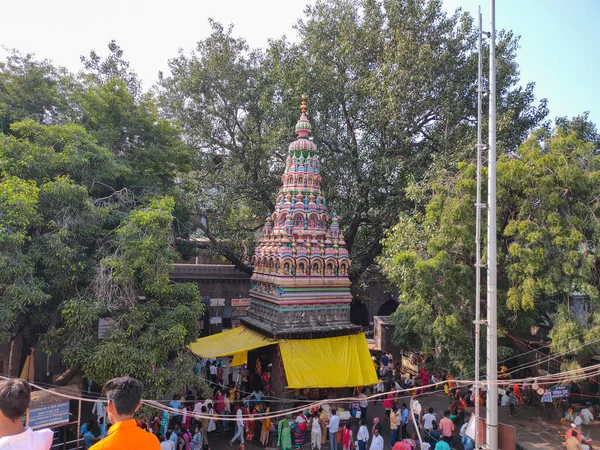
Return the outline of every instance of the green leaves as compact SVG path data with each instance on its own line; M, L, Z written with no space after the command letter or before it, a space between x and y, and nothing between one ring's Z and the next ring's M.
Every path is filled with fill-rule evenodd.
M571 357L583 357L592 350L582 345L586 328L596 329L600 281L598 277L599 207L600 185L597 181L600 174L599 157L591 144L578 139L577 134L558 129L551 137L537 131L513 153L500 155L497 168L498 208L498 295L502 305L499 309L500 326L522 327L525 333L531 324L552 319L553 351L572 351ZM399 288L401 304L393 319L401 330L397 336L399 342L419 343L420 326L436 343L438 361L456 368L470 366L472 357L475 282L474 203L476 186L473 162L462 162L454 172L439 172L424 196L425 185L414 186L415 198L427 198L424 215L417 210L412 216L403 215L384 240L384 254L379 260L384 274ZM570 297L576 291L588 294L587 312L576 314L571 310ZM460 336L461 346L449 341L449 336ZM425 339L422 350L431 349L431 343Z
M61 355L62 359L99 383L124 374L132 374L144 381L150 395L160 396L191 383L192 361L186 345L198 336L198 321L205 314L196 285L175 285L169 282L175 215L184 216L189 212L182 190L176 187L176 175L189 170L190 153L179 138L178 130L160 115L152 94L143 94L134 74L130 72L116 43L110 43L111 54L105 61L92 52L83 72L76 77L43 62L16 54L0 67L0 182L0 343L22 334L28 343ZM105 339L98 339L99 319L111 320Z

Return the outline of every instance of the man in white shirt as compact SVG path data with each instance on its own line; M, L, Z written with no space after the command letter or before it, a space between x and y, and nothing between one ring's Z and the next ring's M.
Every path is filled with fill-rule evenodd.
M98 424L102 424L104 419L104 405L103 401L99 398L94 403L92 411L92 414L95 414L97 417L97 422Z
M339 429L339 416L337 416L335 408L331 408L331 417L329 422L327 425L328 431L329 429L330 450L337 450L337 433Z
M580 414L582 419L582 423L583 425L587 425L592 421L594 420L594 417L592 412L591 412L589 408L590 404L586 402L586 407L582 409Z
M49 450L52 444L53 436L53 431L49 429L45 429L34 431L30 428L25 429L22 423L22 417L25 413L30 403L31 391L31 387L27 381L19 379L0 380L0 449L23 450Z
M358 450L366 450L366 446L368 442L369 438L369 434L368 430L366 426L366 422L362 419L360 419L359 422L359 429L357 434Z
M379 431L376 427L373 433L373 438L371 443L370 450L383 450L384 448L384 442L383 438L379 433Z
M236 413L236 430L235 434L231 440L230 442L230 446L233 446L233 444L239 437L241 445L245 443L244 436L244 425L242 409L240 408L239 407Z
M410 404L410 410L412 411L413 415L413 422L416 422L420 427L421 421L421 416L422 408L420 403L414 395L411 399Z
M195 414L201 414L201 410L204 405L200 397L198 395L197 399L197 403L194 405L193 412Z
M165 436L160 436L159 440L160 442L160 449L163 450L175 450L175 447L173 443L170 439L166 439ZM170 431L168 431L167 434L170 438Z
M427 432L431 431L433 427L433 423L436 419L436 417L434 413L433 414L434 409L432 407L428 407L428 412L423 415L423 427Z
M361 417L365 420L367 420L367 414L368 402L366 394L366 388L363 388L358 396L359 401L359 405L361 412Z

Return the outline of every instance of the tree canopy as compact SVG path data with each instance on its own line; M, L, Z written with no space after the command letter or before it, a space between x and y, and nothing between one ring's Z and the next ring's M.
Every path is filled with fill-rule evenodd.
M128 72L120 48L111 42L109 57L105 62L93 53L78 76L15 52L0 67L0 241L0 337L5 342L21 334L30 345L40 344L47 352L60 352L64 363L100 384L115 376L130 374L144 381L149 396L160 396L191 383L193 359L185 346L198 336L198 320L205 314L196 285L170 283L168 274L173 260L174 222L186 216L175 175L189 171L191 155L179 137L179 130L160 115L153 96L137 90L135 74ZM98 322L101 318L111 322L104 339L98 336Z
M233 30L212 21L212 35L198 43L196 51L170 60L171 74L160 80L161 104L166 114L180 126L185 140L195 151L196 163L188 181L197 193L199 213L206 216L207 222L197 224L218 250L242 269L250 271L246 263L258 229L272 208L287 149L298 114L299 93L307 93L314 140L319 149L326 198L342 219L346 242L353 259L352 279L357 282L380 254L383 231L395 223L399 212L412 210L412 201L404 194L410 180L421 180L435 161L442 166L472 145L475 131L477 62L476 31L471 17L459 11L450 16L442 11L440 0L400 1L334 0L317 2L298 24L299 41L293 44L284 39L271 41L266 51L250 50L243 39L233 36ZM519 40L509 32L500 32L498 39L499 140L504 151L514 150L547 114L546 102L534 103L533 84L520 88L515 58Z
M600 237L600 182L600 157L594 143L583 141L578 119L571 121L566 120L550 136L544 128L533 133L516 151L500 155L497 163L498 296L500 329L512 334L531 330L531 326L546 323L551 327L552 351L565 354L566 361L579 362L600 349L596 340L600 331L599 296L600 279L598 275L599 259L597 244ZM470 160L459 164L456 169L440 172L431 183L414 186L414 196L427 200L410 215L403 215L384 240L384 253L380 259L384 273L396 284L401 294L399 307L393 318L396 325L396 340L419 347L427 353L436 355L438 364L459 371L472 369L474 340L475 276L475 209L473 205L476 187L475 164ZM569 305L575 292L588 294L587 313L577 315ZM485 300L485 279L482 279L482 299Z

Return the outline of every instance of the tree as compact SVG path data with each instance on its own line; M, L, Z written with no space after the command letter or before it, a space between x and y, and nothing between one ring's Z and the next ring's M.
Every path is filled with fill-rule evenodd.
M473 20L466 14L445 15L438 0L421 1L330 0L306 9L306 18L297 25L301 41L294 45L283 39L271 42L266 52L250 51L243 40L231 36L233 31L213 22L213 33L189 56L181 54L170 62L171 75L160 80L163 110L181 126L186 141L193 146L201 164L190 179L208 220L206 225L199 225L220 251L240 267L244 269L245 249L253 247L255 232L271 209L286 151L298 113L299 94L309 94L309 114L323 167L324 189L330 204L341 215L346 241L354 262L353 281L357 281L380 252L384 230L395 223L399 211L411 211L412 203L405 191L410 179L422 180L434 162L441 167L454 164L458 154L471 144L475 133L477 60ZM535 106L532 85L520 89L515 58L518 41L511 33L499 33L498 54L499 61L498 86L501 148L512 151L546 115L545 101Z
M56 69L47 62L40 63L30 59L2 66L0 92L12 92L12 97L0 97L13 105L24 105L16 114L3 116L10 123L7 132L0 134L0 289L0 336L3 342L22 335L29 345L38 345L50 352L60 352L71 373L81 373L101 384L113 377L129 373L145 382L148 395L159 397L192 383L193 358L186 346L197 337L199 320L205 312L196 285L170 283L168 275L174 256L173 243L179 231L174 223L186 218L187 210L176 177L179 172L188 172L189 154L178 136L178 130L160 117L153 96L136 91L135 74L127 71L119 47L111 42L109 58L104 62L93 53L86 70L77 77L67 73L70 90L60 93L64 102L54 102L57 86ZM102 318L112 323L103 340L98 335L98 322ZM39 92L40 104L27 101L36 88ZM17 89L22 80L34 79L33 85ZM41 120L33 113L43 110L45 119Z
M527 330L545 319L551 322L552 351L567 352L567 360L585 357L600 348L593 337L600 333L598 258L597 242L600 237L599 196L600 159L593 144L579 139L574 131L559 128L550 136L542 129L534 133L513 153L499 155L497 168L498 216L498 295L500 328ZM421 345L423 350L438 357L438 364L461 372L472 368L474 335L473 330L475 279L475 211L473 205L476 187L474 162L460 163L456 170L440 172L431 187L415 186L415 197L427 199L424 209L409 215L403 215L384 240L384 253L380 259L383 271L401 292L400 305L393 317L396 327L395 341L403 345ZM590 298L590 313L578 320L568 306L570 297L574 291L585 292ZM432 338L420 341L424 335Z
M0 131L6 134L10 133L10 124L19 121L30 119L40 123L50 124L69 119L74 113L71 107L69 97L76 84L75 77L63 68L56 68L48 60L38 61L30 54L24 55L13 49L5 62L0 62Z

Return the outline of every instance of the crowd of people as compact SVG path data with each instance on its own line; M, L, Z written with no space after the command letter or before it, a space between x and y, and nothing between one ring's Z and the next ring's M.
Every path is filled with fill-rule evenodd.
M448 374L429 375L424 368L415 381L411 374L403 374L395 368L391 356L385 353L380 359L374 359L374 363L380 370L381 377L376 385L359 388L356 392L356 402L347 409L334 407L330 402L310 403L306 410L292 416L268 418L258 414L270 412L269 379L256 371L254 381L244 366L236 374L229 370L229 385L223 384L224 366L220 361L207 361L196 366L197 376L206 377L212 389L211 396L195 395L190 391L174 395L168 405L147 420L134 419L133 415L141 406L142 384L131 377L120 377L106 383L102 389L106 400L96 402L93 412L99 420L85 422L79 431L85 449L104 450L120 448L159 450L210 450L211 435L230 433L229 446L244 450L247 442L258 441L264 448L277 447L283 450L304 448L338 450L384 450L386 445L392 450L449 450L459 443L464 450L473 450L474 442L466 433L470 409L477 402L485 407L486 397L483 390L477 399L472 389L463 392ZM0 380L0 448L46 450L51 446L53 435L51 430L34 431L23 426L21 419L29 404L32 387L24 380ZM570 428L565 433L566 450L590 450L580 426L590 424L595 418L595 410L587 403L577 411L570 407L561 421ZM505 380L499 402L510 409L510 416L517 416L517 407L524 402L530 388ZM421 395L434 388L443 389L448 396L448 405L438 412L433 406L422 407L420 399L429 398ZM373 403L380 403L383 408L382 414L374 414ZM437 379L445 379L445 384L438 383ZM218 442L226 442L222 436Z

